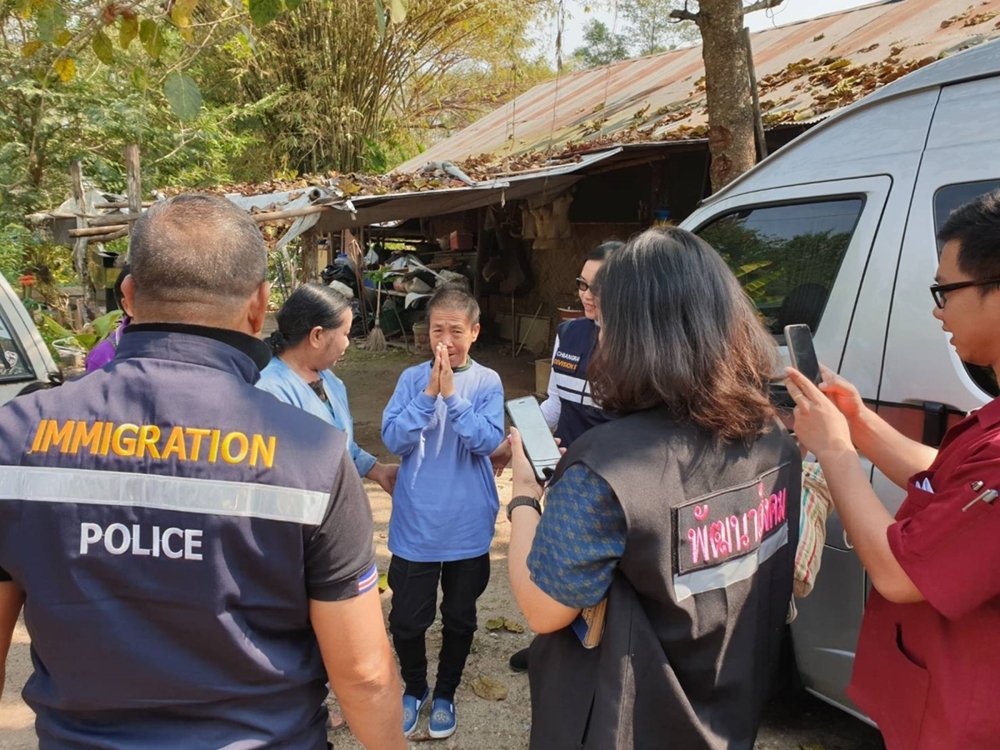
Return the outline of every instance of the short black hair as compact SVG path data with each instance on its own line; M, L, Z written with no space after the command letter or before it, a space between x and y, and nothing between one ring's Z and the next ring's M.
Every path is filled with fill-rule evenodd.
M137 298L160 303L193 303L221 305L230 300L244 301L265 281L267 269L267 249L259 227L249 213L222 196L187 192L156 203L134 223L129 246L129 261Z
M434 310L452 310L461 312L465 314L471 326L477 325L480 320L480 308L476 299L463 284L449 283L441 286L436 289L426 307L426 319L429 323Z
M325 285L316 283L308 283L300 286L290 295L276 315L277 328L267 340L274 354L278 355L289 349L293 349L306 339L314 328L335 329L344 324L346 313L351 309L349 300L336 290Z
M40 381L35 381L25 386L17 393L15 397L26 395L42 390L50 389L56 386L56 383Z
M974 280L980 280L1000 278L1000 188L982 195L955 209L938 232L937 238L942 245L954 240L959 243L957 263L960 270ZM980 293L984 294L1000 287L999 284L980 287Z
M612 254L624 246L623 242L615 240L607 240L590 251L586 257L586 261L604 261Z

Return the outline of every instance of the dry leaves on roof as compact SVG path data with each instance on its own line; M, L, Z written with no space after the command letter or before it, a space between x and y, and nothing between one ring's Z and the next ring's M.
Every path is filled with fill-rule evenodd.
M948 18L941 22L940 28L944 29L962 21L962 27L971 27L991 20L1000 14L1000 12L992 11L980 13L975 13L975 7L970 5L964 12Z

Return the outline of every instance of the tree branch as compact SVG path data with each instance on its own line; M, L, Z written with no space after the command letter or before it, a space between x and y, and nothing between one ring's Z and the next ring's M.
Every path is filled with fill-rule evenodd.
M750 5L744 8L744 15L754 12L773 8L781 5L784 0L758 0Z
M693 13L685 8L686 9L675 9L670 12L669 17L681 21L692 21L697 23L699 17L697 13ZM761 0L764 2L769 2L774 0ZM782 0L778 0L780 3Z

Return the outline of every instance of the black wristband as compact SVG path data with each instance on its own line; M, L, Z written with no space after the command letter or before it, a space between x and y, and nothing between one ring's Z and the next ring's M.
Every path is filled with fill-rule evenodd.
M531 506L538 512L539 516L542 514L542 508L539 500L533 497L525 495L519 495L521 496L514 497L507 506L507 516L509 523L511 520L512 512L516 507L525 506Z

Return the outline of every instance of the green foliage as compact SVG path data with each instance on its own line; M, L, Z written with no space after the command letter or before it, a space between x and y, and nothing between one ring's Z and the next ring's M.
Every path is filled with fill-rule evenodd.
M182 73L176 72L171 74L165 79L164 88L164 94L174 113L183 121L196 120L202 105L202 95L197 85L193 79Z
M197 186L232 180L231 166L260 139L252 128L245 127L273 102L273 96L244 105L213 101L196 106L201 95L190 85L194 76L217 75L203 60L188 66L188 73L172 73L167 83L181 82L172 106L191 120L179 121L166 96L144 85L149 75L144 51L136 44L117 53L115 66L104 66L90 48L82 50L77 59L82 74L65 85L54 86L36 76L37 69L14 50L0 46L0 86L5 90L0 105L0 226L22 220L27 213L58 206L69 194L68 170L71 160L80 159L85 178L103 189L125 192L123 150L130 142L139 144L142 154L142 174L145 191L176 185Z
M584 67L596 67L623 60L630 56L624 35L612 33L604 23L596 19L591 19L585 27L584 34L585 44L573 51L573 56L579 60Z
M257 161L297 172L383 170L414 153L432 135L465 125L551 73L547 66L532 57L526 28L550 0L483 0L473 3L450 0L410 0L404 8L394 3L369 0L344 0L334 3L304 0L296 13L285 13L256 33L254 53L242 42L226 45L230 70L235 70L243 101L257 101L266 94L276 94L274 105L259 123L269 148ZM405 20L381 27L381 22L394 22L405 9Z
M93 38L92 45L93 51L96 57L103 63L110 66L114 61L114 52L110 38L102 31L98 31Z
M139 0L133 3L82 4L59 0L0 0L0 184L0 227L22 220L27 213L59 206L69 195L68 172L71 161L80 160L87 185L124 193L123 149L132 142L140 145L144 192L172 186L198 187L236 181L265 181L280 173L365 170L383 173L441 133L462 127L553 72L530 51L527 29L554 0L483 0L474 3L445 0L382 0L380 16L388 25L380 37L376 0L271 0L263 4L225 0ZM6 261L11 268L19 264L16 251Z
M142 45L151 59L158 60L162 54L166 43L163 32L155 20L148 19L143 19L139 26L139 39Z
M53 304L58 300L58 286L72 282L73 271L69 256L65 249L51 245L42 237L19 224L10 223L0 229L0 271L8 282L16 289L21 286L19 277L24 274L31 275L34 280L33 293Z
M87 325L82 331L76 332L67 329L50 316L44 313L40 313L36 316L39 332L55 357L59 358L61 350L72 352L88 353L116 329L122 316L122 311L115 310L96 319Z
M585 27L594 38L585 37L587 44L572 53L587 68L623 59L654 54L699 41L700 35L697 25L690 21L680 21L670 16L672 11L686 8L692 12L698 12L697 2L692 0L611 0L587 0L587 6L594 5L610 9L615 7L620 24L619 28L598 30L593 27L601 22L593 20ZM588 48L596 51L593 58L584 52Z
M256 26L261 27L265 26L279 16L284 10L284 4L283 0L248 0L248 8L251 19Z
M0 272L3 276L12 286L16 287L18 277L23 273L24 248L30 235L29 231L22 226L15 224L10 224L0 229Z

